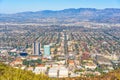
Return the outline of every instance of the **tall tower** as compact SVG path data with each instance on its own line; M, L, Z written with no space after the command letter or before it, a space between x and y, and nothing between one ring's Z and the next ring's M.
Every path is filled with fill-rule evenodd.
M44 45L44 56L50 56L50 45Z
M38 42L34 42L32 46L33 48L33 54L36 55L40 55L40 43Z

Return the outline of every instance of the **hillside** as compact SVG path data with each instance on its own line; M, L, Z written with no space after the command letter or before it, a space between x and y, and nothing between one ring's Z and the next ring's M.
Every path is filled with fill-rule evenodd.
M120 69L118 70L116 70L107 74L106 74L99 76L85 77L73 78L69 78L59 79L62 80L120 80Z
M9 66L5 65L1 63L0 64L0 80L54 80L52 79L51 79L44 75L36 75L29 71L26 71L18 69L13 68Z
M9 66L5 65L1 63L0 64L0 80L57 80L59 79L53 79L46 77L48 76L42 75L36 75L29 71L26 71L18 69L13 68ZM62 80L120 80L120 69L119 69L117 70L116 70L107 74L101 75L102 76L89 77L85 77L71 78L64 78L58 80Z
M22 23L27 22L36 23L40 23L44 22L43 23L49 22L64 23L62 22L67 23L71 21L69 20L73 20L70 22L88 21L92 22L113 23L120 23L120 9L112 8L101 9L89 8L81 8L77 9L71 8L70 9L66 9L57 11L48 10L33 12L24 12L13 14L0 14L0 22L17 22Z

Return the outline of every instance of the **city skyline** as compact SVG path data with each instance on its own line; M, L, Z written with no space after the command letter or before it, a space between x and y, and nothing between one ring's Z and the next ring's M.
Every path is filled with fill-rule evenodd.
M110 8L120 8L120 1L118 0L99 0L101 1L95 0L90 1L88 0L42 0L44 1L40 0L35 0L37 1L29 0L19 0L21 1L15 0L0 0L0 13L15 13L29 11L34 11L32 12L36 11L49 10L61 10L71 8L95 8L99 9Z

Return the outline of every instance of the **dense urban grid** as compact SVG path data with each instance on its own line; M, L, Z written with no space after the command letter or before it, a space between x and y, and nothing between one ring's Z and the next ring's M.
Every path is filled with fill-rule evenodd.
M85 22L80 22L76 24L58 24L53 24L47 25L49 24L27 23L22 24L16 23L0 23L0 61L11 66L15 68L20 68L24 70L29 70L36 74L44 74L49 76L50 77L54 77L58 78L65 77L70 77L87 76L100 75L106 73L107 73L120 67L120 31L120 24L101 23Z

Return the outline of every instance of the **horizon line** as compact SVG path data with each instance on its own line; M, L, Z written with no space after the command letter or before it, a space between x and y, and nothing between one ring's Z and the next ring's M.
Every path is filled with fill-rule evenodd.
M67 8L55 10L53 9L54 10L50 9L39 10L33 11L26 11L28 10L24 11L16 12L11 13L13 12L9 13L4 12L6 13L2 12L4 13L0 13L1 14L15 14L27 12L34 12L45 11L49 10L47 11L59 11L69 9L95 9L99 10L110 9L120 9L120 8L91 8L93 7L89 8L90 7L86 8L88 7L84 8Z

